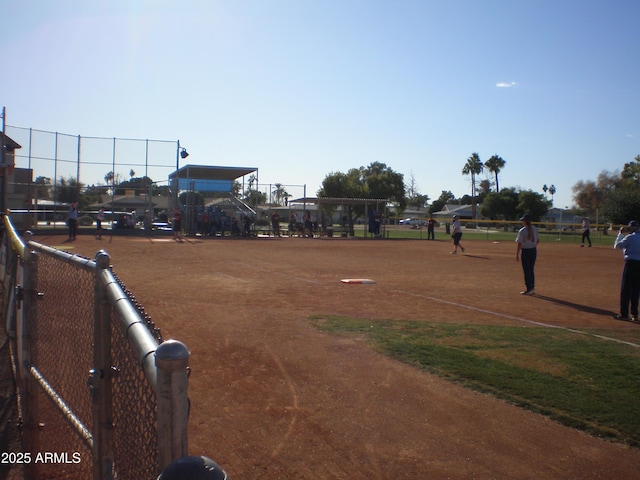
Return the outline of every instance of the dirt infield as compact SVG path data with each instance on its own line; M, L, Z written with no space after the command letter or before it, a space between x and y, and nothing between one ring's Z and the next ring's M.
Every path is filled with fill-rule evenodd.
M450 241L326 239L191 239L179 244L168 238L116 237L99 240L83 235L69 245L63 237L34 237L38 241L90 257L103 247L111 256L114 270L143 305L166 337L184 341L192 352L189 391L191 400L190 453L210 456L227 470L232 480L275 479L621 479L640 478L640 451L595 438L484 394L477 393L378 354L356 339L341 339L318 332L307 321L312 314L344 314L372 320L387 318L514 325L535 329L538 323L586 328L638 329L638 325L615 321L622 254L609 248L580 248L575 245L541 244L536 272L538 297L519 296L523 287L522 270L515 260L515 243L464 242L467 254L450 255ZM345 278L375 279L375 285L348 285L339 281Z

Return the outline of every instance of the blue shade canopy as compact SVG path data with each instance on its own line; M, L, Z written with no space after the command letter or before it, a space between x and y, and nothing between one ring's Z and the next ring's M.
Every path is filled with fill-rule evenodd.
M178 189L181 191L190 190L188 191L211 192L229 192L232 190L233 182L232 180L209 180L203 179L197 180L184 178L186 179L178 179Z
M169 175L169 179L171 183L177 180L179 190L192 190L204 192L231 192L233 183L236 179L252 173L257 172L258 168L248 167L203 166L201 165L186 165Z

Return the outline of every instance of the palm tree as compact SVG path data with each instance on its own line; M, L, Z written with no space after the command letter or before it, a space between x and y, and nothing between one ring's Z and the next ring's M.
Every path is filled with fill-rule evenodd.
M274 185L276 188L272 192L272 194L275 199L275 203L282 206L286 205L288 196L290 197L284 186L280 183L275 183Z
M551 202L553 206L553 197L556 192L556 187L553 185L552 184L549 188L549 192L552 198Z
M471 175L471 182L472 190L471 188L472 198L472 218L475 219L476 217L476 206L475 202L476 184L475 176L483 172L483 165L478 154L474 152L467 160L467 162L461 172L465 175Z
M491 172L495 175L496 187L496 192L499 193L500 191L499 189L498 174L505 165L506 161L496 154L491 157L484 164L490 172Z

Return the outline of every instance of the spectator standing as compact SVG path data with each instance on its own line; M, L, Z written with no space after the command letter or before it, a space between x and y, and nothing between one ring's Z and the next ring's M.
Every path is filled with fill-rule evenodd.
M516 240L517 244L516 261L521 260L526 289L520 293L523 295L534 295L535 291L535 278L534 269L537 256L537 246L539 242L539 236L536 227L531 224L531 216L526 214L520 219L524 226L518 232Z
M97 239L101 239L102 235L102 223L104 222L105 218L105 213L104 208L100 208L96 218L96 230L95 235Z
M614 248L623 250L624 254L624 264L621 281L620 304L620 313L615 318L621 320L625 320L638 321L638 307L640 295L640 237L637 233L640 223L634 220L629 222L627 228L621 226L614 243ZM629 306L631 309L631 317L629 317ZM629 233L625 235L628 230Z
M581 247L584 247L585 243L585 238L588 242L588 246L591 247L592 243L590 239L590 223L589 218L585 216L582 220L582 234Z
M375 235L375 213L374 209L370 208L368 212L368 233L371 234Z
M305 212L304 221L304 236L309 238L313 238L314 235L313 230L313 224L312 219L311 212L312 211L308 210Z
M289 220L288 229L289 236L291 236L296 232L297 228L297 216L295 212L291 211L289 216Z
M174 210L172 225L173 235L174 240L182 242L182 237L181 230L182 232L181 221L181 213L177 206Z
M280 216L278 212L276 210L271 216L272 229L273 229L274 236L280 237Z
M427 222L428 234L427 240L435 240L435 235L434 231L435 227L435 221L432 216L430 216Z
M251 216L250 215L246 213L242 215L243 225L242 236L247 238L251 235L250 231L250 227L252 222Z
M78 217L77 205L74 201L70 206L70 211L69 209L67 224L68 222L69 236L69 240L76 240L77 231Z
M143 222L144 229L146 235L150 235L153 227L153 218L151 212L147 209L146 211L145 209L145 214Z
M463 254L465 252L465 248L460 244L460 242L462 235L462 229L460 221L458 215L453 215L453 220L451 234L453 241L454 249L450 254L457 254L458 248L460 248Z

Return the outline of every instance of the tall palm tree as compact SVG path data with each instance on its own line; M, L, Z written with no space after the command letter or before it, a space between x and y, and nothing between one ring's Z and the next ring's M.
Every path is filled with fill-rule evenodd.
M275 203L282 206L285 206L287 202L287 198L290 196L286 190L286 188L280 183L275 183L274 185L276 188L272 191L272 195L275 199Z
M475 176L483 172L483 165L481 161L478 153L474 152L467 160L467 162L462 170L463 175L471 175L472 197L472 218L475 219L476 217L476 206L475 202L476 184Z
M498 174L505 165L506 164L505 160L500 157L500 156L496 154L491 157L483 164L487 169L495 175L496 187L496 192L499 193L500 191L499 189Z
M556 192L557 191L555 186L553 185L552 184L549 188L549 192L552 198L552 200L551 201L553 206L553 197Z

